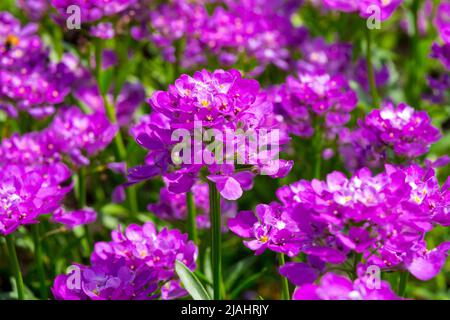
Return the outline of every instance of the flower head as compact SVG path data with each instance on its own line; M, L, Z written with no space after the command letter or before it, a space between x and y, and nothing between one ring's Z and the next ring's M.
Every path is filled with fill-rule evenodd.
M70 191L71 187L62 185L70 176L70 171L63 164L58 163L51 165L34 166L12 165L3 166L0 175L0 235L7 235L17 230L20 226L30 224L38 223L38 216L45 214L49 214L59 208L61 202L65 195Z
M293 163L278 159L280 145L286 142L278 129L279 123L272 111L272 106L260 89L256 80L242 78L241 74L235 70L226 71L218 70L212 73L205 70L191 76L183 75L166 91L156 91L149 102L154 112L133 130L137 142L149 151L145 165L131 169L129 175L130 182L136 182L162 174L168 182L168 191L182 193L188 191L200 176L215 183L223 197L229 200L236 200L241 196L243 191L250 188L252 173L261 173L276 177L285 176ZM272 148L262 148L262 146L272 145ZM209 173L203 171L207 164ZM236 170L239 165L245 170Z
M179 260L192 270L195 270L195 262L197 255L197 248L192 242L187 240L187 235L177 230L162 229L159 233L153 223L146 223L142 227L137 225L129 225L123 233L120 229L112 232L112 240L108 242L100 242L95 245L95 249L91 257L91 266L76 265L72 267L72 273L65 275L59 275L55 280L52 290L55 298L65 300L83 300L87 299L98 300L148 300L157 298L156 290L164 283L174 281L171 285L164 285L163 295L166 299L185 295L186 291L180 287L175 276L175 261ZM79 285L75 286L69 281L73 272L79 272Z

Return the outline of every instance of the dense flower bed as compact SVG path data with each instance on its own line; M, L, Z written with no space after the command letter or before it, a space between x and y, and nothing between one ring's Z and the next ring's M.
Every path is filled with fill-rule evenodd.
M0 296L12 299L103 300L235 299L358 300L449 299L450 201L450 4L445 1L419 0L365 1L315 0L17 0L1 0L0 9Z

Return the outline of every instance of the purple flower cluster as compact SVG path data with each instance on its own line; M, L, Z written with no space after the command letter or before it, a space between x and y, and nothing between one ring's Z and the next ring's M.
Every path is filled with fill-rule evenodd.
M63 165L58 163L51 165L34 166L12 165L3 165L0 174L0 235L7 235L17 230L20 226L30 224L38 223L38 216L45 214L49 214L58 208L63 197L71 190L71 186L63 186L63 184L70 176L70 171Z
M436 11L436 16L434 22L434 24L438 31L442 40L444 43L440 46L437 42L433 43L431 57L440 60L441 62L447 70L450 70L450 3L442 2L438 7Z
M77 265L73 266L68 274L56 276L52 290L55 298L63 300L147 300L154 299L160 296L164 299L172 299L181 297L187 294L176 279L174 270L176 259L182 262L193 271L196 267L197 248L193 242L187 240L187 234L183 234L178 230L169 230L165 228L158 232L155 226L151 223L146 223L142 227L137 225L129 225L123 233L120 229L112 232L112 241L96 243L94 252L91 254L91 266ZM72 280L73 276L78 276L78 283ZM156 293L159 288L161 293Z
M0 183L0 201L2 202L0 210L0 234L5 235L12 233L22 225L38 223L38 216L45 214L51 214L60 207L61 202L66 194L73 188L65 182L71 177L71 172L63 163L57 147L49 134L45 132L31 132L20 136L16 134L7 139L3 139L0 146L0 164L2 168Z
M162 188L160 191L160 198L158 204L151 204L148 206L148 210L154 213L158 217L165 220L185 220L187 216L186 195L185 193L172 193L166 188ZM203 229L210 228L209 203L209 188L207 183L197 183L192 186L192 191L197 213L196 219L197 227ZM224 220L222 225L226 226L226 220L231 217L235 217L237 210L237 206L236 202L221 199L221 213Z
M53 214L51 220L56 223L60 223L64 225L69 229L72 229L78 226L83 225L89 224L95 222L97 218L97 214L94 209L89 208L81 209L82 210L67 211L62 208L58 208Z
M353 281L345 277L330 272L324 275L321 279L319 284L307 284L296 289L293 295L293 300L396 300L400 299L392 290L388 282L382 281L379 288L368 286L365 279L361 279L359 278Z
M80 8L81 20L82 23L86 23L95 22L105 17L113 16L119 13L123 12L139 2L139 0L51 0L51 4L59 13L62 17L66 18L71 14L66 10L71 6L77 6Z
M2 139L0 147L0 161L1 165L12 164L28 166L57 163L61 161L61 157L58 151L58 147L47 132L30 132L21 136L15 134L8 138Z
M184 41L184 51L180 62L186 69L193 66L204 65L208 62L207 52L216 57L221 65L229 66L242 59L258 61L258 66L253 70L253 74L260 74L268 64L273 64L282 69L287 70L291 61L289 52L299 44L305 35L305 29L293 27L289 17L294 10L299 7L302 1L280 1L254 0L236 1L232 0L218 1L210 15L204 1L191 2L183 0L179 0L167 4L163 4L150 12L150 27L147 26L148 20L144 20L141 26L134 27L131 32L136 39L150 38L157 46L161 48L166 59L171 62L175 62L182 41Z
M78 107L68 107L60 110L47 130L52 137L54 143L59 146L59 152L70 155L73 162L78 165L85 165L89 164L89 158L85 156L90 156L107 147L114 137L118 129L116 125L111 124L104 113L98 112L91 114L84 114Z
M437 224L448 226L450 222L450 179L440 188L433 169L428 167L422 168L414 164L407 167L401 167L386 165L386 171L373 177L367 168L359 170L349 179L339 172L334 172L328 175L325 181L314 180L310 182L303 180L281 188L276 193L282 204L258 205L256 209L256 217L249 211L240 212L234 219L229 220L230 230L249 240L243 243L258 254L263 252L266 248L292 256L302 252L312 258L313 271L311 266L301 265L310 279L322 272L324 263L335 264L343 264L350 257L360 254L364 262L358 268L363 268L374 265L383 270L407 270L420 280L429 280L438 274L445 262L450 245L450 241L443 243L428 251L424 236Z
M430 93L424 95L424 98L432 103L439 104L444 104L449 101L450 83L450 74L443 74L437 77L428 76L427 81L428 85L431 91Z
M359 15L364 18L367 18L371 16L376 12L375 7L379 10L381 21L384 21L390 18L393 13L403 2L403 0L340 0L323 0L324 6L328 9L337 10L345 12L359 12Z
M228 225L231 231L241 237L249 239L243 243L257 254L261 254L267 249L286 254L291 257L297 256L301 248L301 230L298 225L281 205L277 203L273 203L269 205L260 204L255 208L256 215L251 211L241 211L235 218L229 219Z
M35 117L43 117L54 113L54 105L61 103L70 91L70 84L72 80L72 76L67 67L62 63L56 64L49 61L49 51L36 33L38 25L30 23L23 27L18 20L8 13L0 12L0 51L1 55L0 64L0 109L6 111L11 117L17 117L19 111L27 112Z
M18 7L22 9L30 20L37 21L41 20L46 14L49 10L50 6L50 0L18 0L17 3Z
M138 182L162 174L168 182L168 191L182 193L189 191L199 177L207 179L215 184L224 198L230 200L236 200L242 195L243 191L251 188L253 173L261 173L276 177L286 176L292 166L292 162L278 159L279 150L273 149L261 151L261 146L256 150L248 146L248 140L244 143L248 151L243 161L252 171L236 171L236 150L242 149L241 139L235 139L237 129L255 133L277 129L279 125L272 110L272 104L267 101L266 96L262 93L256 80L242 78L240 73L235 70L226 71L217 70L212 73L205 71L195 73L193 77L184 74L176 80L174 85L170 85L168 91L156 91L150 101L153 113L133 130L137 143L149 150L145 165L133 168L129 172L130 183ZM206 147L203 141L205 132L201 133L202 138L197 139L198 131L196 124L201 126L200 131L214 130L214 136L227 146L224 154L215 153ZM173 141L174 130L182 130L182 134L188 134L188 143L182 135ZM175 146L179 145L182 137L186 150L173 151ZM265 140L260 138L260 143L270 143L270 137ZM201 170L208 164L208 175ZM284 143L280 133L278 145ZM231 138L226 137L231 132Z
M67 107L61 109L52 122L49 127L40 132L31 132L20 136L15 134L9 138L2 141L0 148L0 163L11 163L23 165L48 164L52 164L60 162L64 154L69 155L74 164L80 166L89 164L89 160L87 156L91 156L107 147L114 137L117 131L117 126L110 123L105 114L98 112L91 114L84 114L78 107Z
M302 55L302 59L297 62L297 69L299 73L318 74L327 74L332 75L341 74L345 74L349 64L351 64L352 52L352 45L348 43L340 43L338 42L329 44L322 38L308 38L302 43L300 47Z
M363 119L358 121L358 128L350 132L346 131L341 136L341 145L340 150L347 165L350 169L360 168L364 166L375 167L379 167L388 159L388 152L391 148L396 155L411 158L419 157L427 152L431 144L439 140L441 136L440 131L431 124L431 119L425 111L417 111L403 103L395 107L389 103L380 109L373 110Z
M271 98L274 103L275 108L275 112L283 116L291 132L295 135L303 137L311 137L314 133L314 123L318 121L317 118L324 118L324 123L330 134L334 134L350 120L350 112L356 107L357 101L357 95L349 86L348 82L343 75L338 74L333 76L324 73L322 74L299 74L298 78L291 76L287 78L286 83L271 91Z

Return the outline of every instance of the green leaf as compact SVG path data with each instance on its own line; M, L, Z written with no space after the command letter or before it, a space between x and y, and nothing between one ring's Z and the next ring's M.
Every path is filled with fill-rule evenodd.
M254 264L256 260L254 256L250 256L250 257L245 258L236 263L231 269L229 273L229 275L225 281L226 287L228 288L232 288L236 282L246 271L251 270L252 265Z
M267 268L264 268L263 270L249 277L248 277L244 280L230 293L231 299L236 299L240 293L257 282L260 278L267 270Z
M107 204L100 209L100 210L104 215L119 216L126 216L128 213L128 209L123 206L118 204L110 203L111 204Z
M108 93L110 87L113 79L114 73L114 69L110 67L110 68L107 69L101 72L98 80L99 82L99 87L101 95L104 96Z
M202 284L193 272L188 269L186 265L181 262L177 260L176 263L175 270L184 286L194 300L211 300L211 298Z

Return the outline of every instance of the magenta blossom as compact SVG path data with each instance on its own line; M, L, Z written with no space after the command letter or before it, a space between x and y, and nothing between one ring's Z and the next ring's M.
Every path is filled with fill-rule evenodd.
M248 248L255 251L255 254L261 254L267 249L286 254L290 256L296 256L300 250L300 230L294 221L279 204L274 203L270 205L258 205L256 208L256 216L250 211L245 211L239 212L235 218L229 219L228 225L231 231L235 233L239 236L248 239L244 243Z
M153 223L146 223L142 227L137 225L129 225L123 233L120 229L112 232L112 241L96 243L94 252L91 254L91 266L76 265L72 266L70 274L57 276L52 289L55 298L63 300L148 300L158 298L157 289L162 286L163 298L169 299L186 295L186 291L179 286L174 269L176 259L182 262L193 271L196 267L195 262L197 255L197 248L192 241L188 241L187 234L182 234L177 230L162 229L159 233ZM76 271L79 276L79 283L75 286L71 281L71 277ZM172 281L172 285L166 285Z
M134 183L162 174L168 182L168 190L175 193L186 193L200 177L215 183L224 199L235 200L251 187L251 179L254 173L265 174L275 178L285 176L292 166L292 162L279 160L279 146L289 141L279 130L279 123L273 112L271 104L262 93L256 80L243 78L237 70L226 71L220 70L210 73L205 70L195 73L193 77L183 75L166 91L156 91L149 102L154 112L133 130L137 142L149 151L145 165L133 168L129 171L129 181ZM249 143L249 139L240 139L237 132L246 132L258 136L259 147ZM214 138L224 148L208 148L208 142ZM208 166L208 173L201 170ZM236 152L240 154L240 159L236 158ZM262 145L272 145L264 149ZM238 166L243 167L237 172Z
M352 282L351 280L345 277L337 275L333 273L328 273L322 277L318 285L308 284L298 287L293 294L293 300L396 300L400 299L392 290L388 282L382 281L379 289L369 286L365 278L361 279L359 278Z
M38 223L39 216L45 214L50 214L54 211L59 208L61 202L65 195L71 190L71 186L66 187L61 185L70 177L70 171L63 164L55 163L57 164L29 167L18 165L9 165L3 166L0 176L0 235L7 235L12 233L17 230L20 226L25 225Z
M387 152L388 148L392 148L396 155L412 158L418 157L428 152L430 145L440 139L441 135L438 129L431 124L431 119L425 111L418 111L407 105L402 103L395 107L390 104L386 105L380 109L373 110L362 120L358 121L359 127L351 132L345 132L341 137L341 145L340 149L348 168L355 169L365 166L378 167L386 162Z
M393 13L403 2L403 0L324 0L324 4L326 8L330 9L337 10L344 12L359 12L360 17L367 18L379 14L381 21L387 20Z
M97 213L93 209L89 208L81 209L82 210L67 211L62 208L58 208L52 216L51 220L56 223L64 224L68 229L72 229L78 226L89 224L94 222L97 218Z
M105 114L99 112L91 114L84 114L78 107L68 107L61 110L50 125L48 129L54 140L61 148L60 152L69 154L76 165L85 165L89 163L89 159L85 156L90 156L95 154L109 145L118 130L116 125L111 124Z

